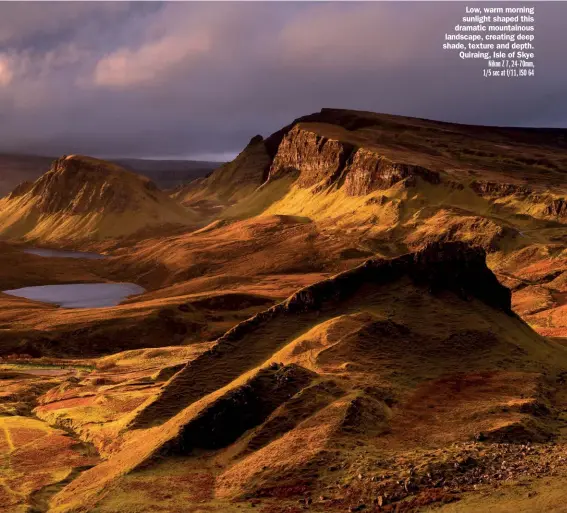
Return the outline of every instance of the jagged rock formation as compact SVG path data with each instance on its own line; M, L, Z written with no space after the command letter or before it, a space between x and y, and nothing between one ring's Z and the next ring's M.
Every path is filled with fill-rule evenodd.
M482 181L474 181L470 184L474 192L482 196L501 199L509 197L517 198L521 201L525 201L534 205L540 204L539 214L547 218L563 218L567 216L567 201L563 198L555 198L549 193L536 192L533 188L523 185Z
M528 216L536 220L561 221L564 217L561 201L565 192L564 158L565 140L563 131L467 126L405 117L336 109L324 109L320 112L301 117L263 140L257 136L234 161L213 172L207 179L194 182L177 195L185 204L200 208L210 219L251 217L261 212L273 214L304 215L315 218L345 217L359 212L367 224L380 226L381 231L396 228L389 236L407 245L409 232L401 227L413 225L411 216L425 205L437 205L441 208L455 206L468 211L467 216L485 216L490 212L490 222L498 224L505 233L503 239L494 239L495 247L488 243L484 247L498 250L507 243L510 223L507 218L511 215ZM363 210L353 199L353 204L341 201L342 195L354 198L370 196ZM537 152L530 140L545 144L546 155ZM378 195L395 201L377 203ZM298 192L307 189L311 197ZM337 208L330 208L329 202L334 202Z
M390 188L399 182L404 181L406 186L416 186L418 177L432 184L440 184L440 176L437 172L415 165L393 162L375 152L360 148L354 154L351 162L345 172L346 176L345 187L347 194L359 196L367 195L377 190Z
M475 180L470 185L471 189L480 195L500 197L511 196L509 195L517 194L526 196L533 193L533 190L525 186L521 186L516 184L491 182L489 181L479 181Z
M53 162L51 169L32 184L25 183L20 185L6 198L1 200L0 225L0 237L14 238L52 243L74 244L80 241L98 241L108 238L118 238L132 235L138 232L175 225L182 226L196 223L196 216L189 210L185 209L156 187L149 179L139 176L111 163L83 156L65 156Z

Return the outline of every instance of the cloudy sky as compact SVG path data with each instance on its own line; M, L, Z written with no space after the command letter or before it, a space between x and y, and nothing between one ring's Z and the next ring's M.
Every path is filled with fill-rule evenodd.
M314 2L210 2L182 3L72 2L1 2L0 7L0 152L45 154L82 153L105 157L115 156L225 159L238 152L254 134L268 135L297 117L326 107L350 108L470 123L535 126L567 126L567 69L565 65L567 2L536 3L536 77L513 80L483 79L478 63L461 61L456 54L442 51L444 33L451 30L462 15L465 4L450 2Z

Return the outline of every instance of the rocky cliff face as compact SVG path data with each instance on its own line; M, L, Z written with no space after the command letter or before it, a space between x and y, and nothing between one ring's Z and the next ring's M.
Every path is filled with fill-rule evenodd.
M523 185L485 181L473 181L471 185L472 190L480 196L491 198L504 198L510 196L514 196L519 199L526 200L534 204L539 204L543 206L542 216L553 217L562 219L567 217L567 200L564 198L553 198L548 194L535 192L532 188Z
M420 166L394 162L376 152L359 147L353 154L352 160L346 170L345 187L347 194L355 196L365 195L377 190L387 189L400 182L405 180L404 185L410 187L416 185L418 177L430 183L437 184L441 181L439 173L432 171Z
M282 140L270 170L269 178L276 178L284 174L295 173L299 175L298 184L305 189L321 182L329 186L336 181L345 167L354 150L353 145L336 140L332 140L305 129L297 125Z
M465 298L475 297L493 307L511 313L511 291L502 285L486 264L486 253L482 248L474 247L462 242L437 242L426 245L422 250L389 260L379 259L371 259L355 268L301 290L291 297L286 302L272 308L272 310L282 309L287 312L317 310L323 302L352 295L365 283L387 283L408 275L416 284L428 287L430 291L450 290ZM230 337L230 330L224 337Z
M345 192L352 196L365 195L377 190L387 189L402 181L404 186L409 187L416 185L418 178L434 184L440 183L441 179L439 173L419 166L401 162L395 162L374 150L362 147L337 139L321 135L307 125L297 124L283 137L271 167L268 179L274 179L285 174L295 173L298 177L298 186L305 188L317 185L316 190L320 190L335 184L344 188Z

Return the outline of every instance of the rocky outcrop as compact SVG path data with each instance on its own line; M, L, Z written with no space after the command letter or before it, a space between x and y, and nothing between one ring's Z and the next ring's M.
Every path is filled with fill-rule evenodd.
M416 165L393 161L377 151L355 145L345 141L325 136L305 125L297 124L283 137L271 167L268 179L275 179L286 174L294 174L298 176L297 184L303 188L316 186L316 192L336 184L339 187L344 187L345 192L352 196L366 195L374 191L387 189L402 181L406 187L416 186L418 178L434 184L440 183L441 179L439 173Z
M527 186L507 183L486 181L475 181L470 184L474 192L481 196L486 196L494 198L501 198L514 195L523 199L527 199L533 203L544 203L543 215L546 216L561 218L567 217L567 200L564 198L551 198L546 194L539 194Z
M470 185L474 192L482 196L503 197L518 194L524 196L530 195L533 191L527 187L515 184L486 181L473 181Z
M307 188L322 182L327 186L332 184L338 179L354 149L353 145L336 140L329 139L309 130L305 130L297 126L282 140L270 170L269 178L276 178L284 174L293 173L299 173L298 183L300 187Z
M302 289L291 296L285 301L237 325L220 338L218 342L234 342L256 326L263 323L276 316L316 310L320 309L326 301L343 300L355 294L362 285L370 283L383 284L408 276L418 285L427 287L430 291L450 290L465 298L475 297L495 308L511 313L511 291L499 283L496 277L486 265L486 252L482 248L470 246L462 242L440 242L430 244L419 251L388 260L384 259L370 259L359 266Z
M365 195L377 190L387 189L400 182L405 181L405 186L416 186L418 177L432 184L440 183L440 174L419 166L394 162L375 152L364 148L359 148L353 155L352 160L345 172L345 191L352 196L358 196Z
M567 218L567 200L564 198L560 198L549 201L544 211L545 215L558 217L559 218Z
M471 215L467 212L461 212L457 209L442 209L424 222L415 225L405 238L405 243L413 250L418 250L428 244L436 242L447 242L464 241L470 245L481 247L489 253L499 251L502 247L502 243L506 240L512 240L518 237L518 231L508 226L500 224L491 219L480 216Z
M394 130L405 129L405 125L410 118L386 115L369 112L330 108L324 108L319 112L309 114L296 119L291 123L268 137L264 141L266 149L272 160L274 159L283 140L294 127L301 123L324 123L341 127L348 131L355 131L361 129L377 126Z

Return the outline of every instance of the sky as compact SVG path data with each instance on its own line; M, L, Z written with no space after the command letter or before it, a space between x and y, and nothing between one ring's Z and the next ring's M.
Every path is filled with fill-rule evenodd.
M536 75L528 79L483 79L478 63L463 61L454 53L442 51L443 38L462 17L465 4L454 2L136 2L43 2L0 2L0 152L48 155L79 153L102 157L177 158L225 160L239 152L256 133L266 136L300 116L328 107L366 110L475 124L567 127L567 69L565 65L567 2L536 2Z

